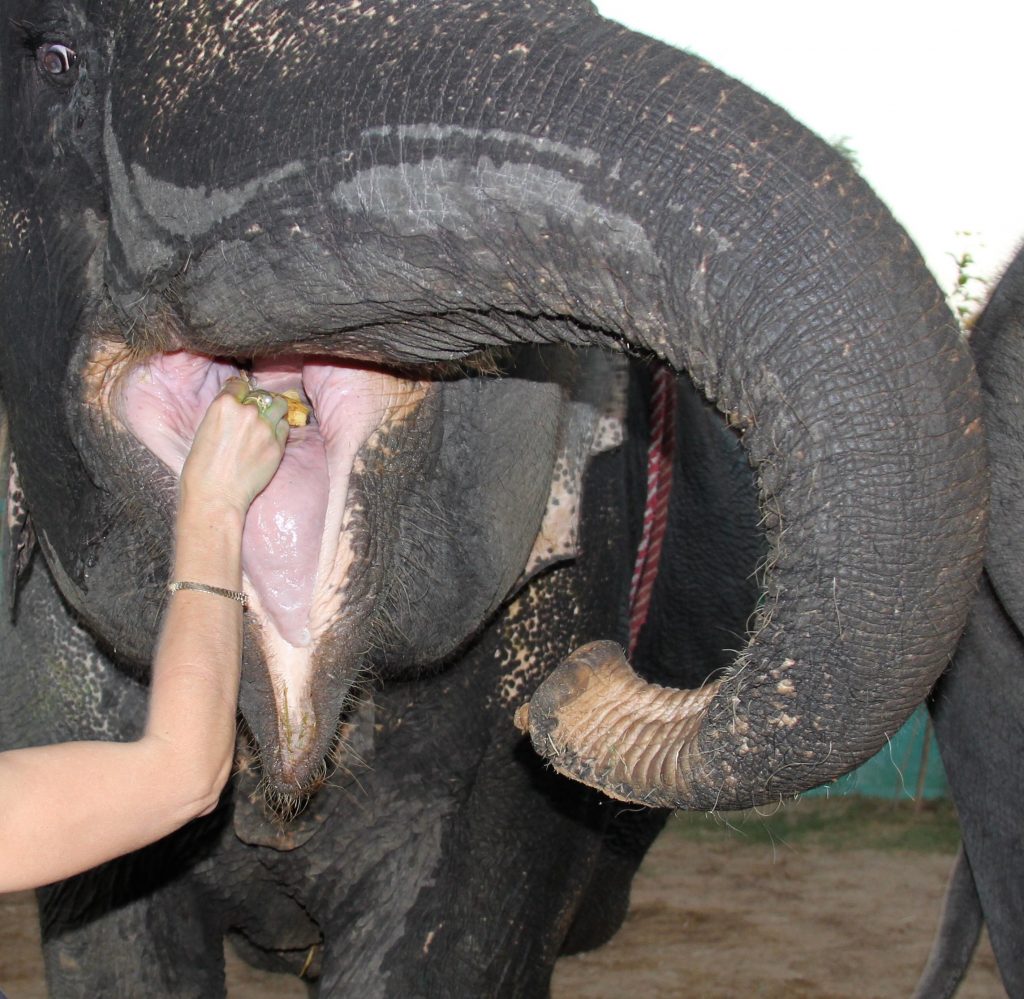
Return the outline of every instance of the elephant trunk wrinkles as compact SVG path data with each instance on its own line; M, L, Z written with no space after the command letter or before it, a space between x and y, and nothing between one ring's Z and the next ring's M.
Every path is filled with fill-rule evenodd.
M791 265L780 253L779 298L767 304L749 293L739 315L728 293L713 302L719 319L702 323L698 336L670 343L665 353L691 372L738 426L758 479L762 517L771 549L763 569L763 594L747 646L724 676L696 692L672 691L639 680L614 646L590 645L571 656L539 689L517 720L557 769L619 798L651 805L704 809L748 807L794 794L834 778L871 756L893 735L949 662L976 583L987 515L977 388L963 348L934 293L920 294L926 279L908 259L904 275L885 274L839 296L851 320L837 321L813 302L802 315L791 289L801 285L800 262L815 259L826 281L840 282L837 266L810 241ZM743 285L733 269L723 285ZM858 240L858 222L851 221L851 242ZM854 265L871 275L869 260ZM651 614L672 614L664 605Z
M517 720L556 768L620 798L650 804L701 809L749 807L808 789L848 771L879 749L920 702L949 661L977 582L986 523L987 493L978 386L967 352L938 291L908 239L862 181L834 151L750 93L700 66L636 84L635 108L659 105L644 88L672 82L687 97L647 131L639 124L632 142L676 144L688 163L685 186L654 166L628 178L662 209L645 228L657 257L671 262L660 297L669 321L656 330L637 318L631 337L692 376L738 430L756 474L770 552L762 569L763 593L747 644L725 675L698 692L671 692L637 679L616 649L600 644L577 651L541 686ZM629 106L624 87L615 100Z
M798 317L800 269L810 259L828 282L841 280L836 263L809 240L794 257L779 254L778 299L765 303L749 292L738 315L728 293L713 302L717 315L736 319L704 322L697 337L670 343L664 354L691 371L737 425L756 472L770 551L763 572L763 595L747 646L724 677L696 692L672 691L642 682L629 668L619 650L600 644L577 651L541 686L518 721L558 770L621 798L651 805L705 809L750 807L813 787L844 773L878 750L925 695L945 666L962 627L977 577L985 527L985 477L975 381L963 349L934 292L920 294L926 278L908 258L904 274L884 273L840 294L842 321L813 303ZM857 242L859 222L850 220L850 242ZM743 284L735 269L722 284ZM853 264L871 276L871 261Z
M621 648L614 643L598 641L579 648L550 677L533 701L517 710L515 721L520 730L532 732L535 743L559 772L600 788L609 796L624 800L640 799L647 805L673 807L694 782L692 756L697 750L697 736L709 704L718 691L718 682L695 691L672 689L644 681L630 668ZM585 756L574 747L587 747Z

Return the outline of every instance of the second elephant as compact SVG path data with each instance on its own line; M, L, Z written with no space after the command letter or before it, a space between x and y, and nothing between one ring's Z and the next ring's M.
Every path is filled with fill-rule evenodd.
M940 932L917 993L920 999L944 999L954 992L969 963L984 921L1009 996L1024 996L1024 844L1024 775L1020 763L1024 748L1024 453L1024 248L1007 269L974 325L971 343L981 377L992 474L991 534L981 589L953 664L936 686L930 705L943 761L959 816L964 841L951 879Z

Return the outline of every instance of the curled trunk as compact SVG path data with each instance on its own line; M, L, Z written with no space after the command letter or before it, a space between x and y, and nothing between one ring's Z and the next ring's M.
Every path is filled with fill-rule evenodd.
M623 335L690 375L738 429L756 474L770 553L763 570L763 596L746 646L726 673L697 691L673 691L641 681L617 647L598 642L578 650L541 686L517 720L557 769L617 797L648 804L701 809L746 807L779 799L833 779L871 756L892 736L945 668L963 626L980 568L988 500L978 390L964 344L934 283L904 233L842 158L779 111L713 70L622 37L611 43L638 72L615 96L634 116L633 147L671 151L684 165L659 155L633 184L658 210L637 213L662 268L656 314L639 313Z

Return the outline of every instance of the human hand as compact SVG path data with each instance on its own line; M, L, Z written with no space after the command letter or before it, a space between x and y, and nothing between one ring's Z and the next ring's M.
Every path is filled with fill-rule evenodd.
M226 503L244 513L257 495L272 479L282 459L290 427L285 418L288 407L286 400L274 397L269 407L261 413L257 406L240 403L252 387L240 377L227 380L207 410L198 428L181 474L180 485L182 494L205 502Z

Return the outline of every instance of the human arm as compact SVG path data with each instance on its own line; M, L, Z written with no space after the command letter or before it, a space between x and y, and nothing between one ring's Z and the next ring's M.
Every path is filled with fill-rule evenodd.
M152 842L214 807L232 766L241 650L242 605L228 598L194 590L180 590L169 597L154 660L148 718L143 735L136 742L75 742L0 753L0 892L56 881ZM238 405L246 384L233 380L213 402L200 425L180 479L173 577L238 590L241 586L241 538L248 505L278 469L287 435L282 402L261 417L255 407Z

